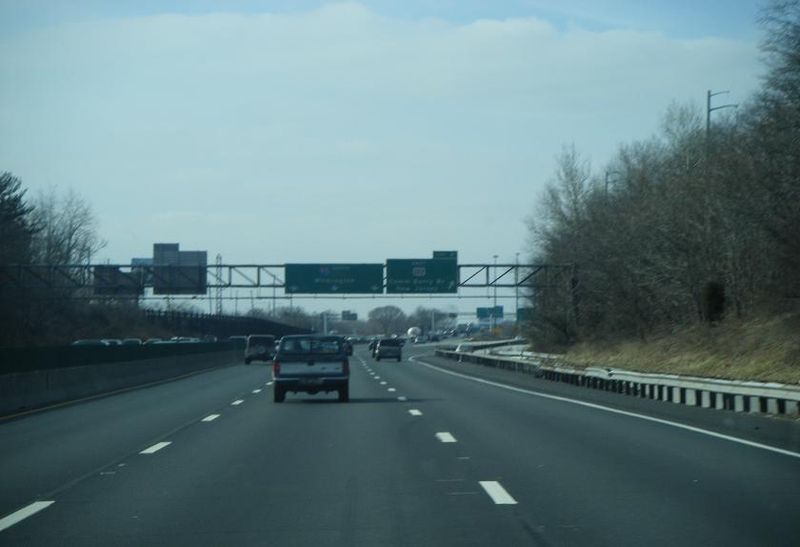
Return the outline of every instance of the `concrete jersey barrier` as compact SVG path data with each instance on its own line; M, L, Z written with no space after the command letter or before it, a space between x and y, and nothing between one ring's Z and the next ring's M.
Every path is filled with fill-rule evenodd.
M139 386L221 366L231 365L240 362L241 356L239 349L234 350L230 344L209 344L202 348L178 348L181 344L176 344L176 349L163 351L166 355L141 359L62 366L57 362L46 368L27 369L16 366L17 371L0 374L0 417L63 402L80 399L121 389Z

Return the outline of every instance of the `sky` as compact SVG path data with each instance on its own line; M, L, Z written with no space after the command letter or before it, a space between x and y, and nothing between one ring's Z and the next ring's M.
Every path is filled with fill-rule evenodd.
M461 263L513 262L517 252L525 259L531 252L526 224L555 168L555 158L564 145L574 144L599 175L621 145L656 134L665 110L674 101L704 106L706 89L732 91L724 100L741 103L758 87L763 68L758 51L758 1L513 0L503 1L458 0L329 2L308 0L88 1L0 1L0 170L16 174L33 193L52 187L76 190L93 206L106 245L100 259L125 264L133 257L151 256L153 242L179 242L182 249L222 254L225 263L384 262L386 258L427 258L433 250L458 250ZM334 307L364 312L376 304L351 301ZM468 309L486 302L449 301L445 307ZM306 301L307 309L330 307L328 302ZM409 311L418 300L401 303Z

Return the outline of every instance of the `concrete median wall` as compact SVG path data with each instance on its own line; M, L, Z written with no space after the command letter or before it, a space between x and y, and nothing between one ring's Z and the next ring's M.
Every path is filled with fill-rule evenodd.
M226 343L214 348L174 348L166 355L130 360L67 366L57 366L32 370L20 370L0 374L0 416L12 414L61 402L65 402L168 379L220 366L227 366L241 362L241 352Z

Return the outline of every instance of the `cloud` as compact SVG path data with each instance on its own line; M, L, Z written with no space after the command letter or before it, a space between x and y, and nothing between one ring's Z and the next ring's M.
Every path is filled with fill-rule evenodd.
M661 113L673 99L701 101L706 89L734 89L738 103L756 86L759 67L755 44L720 38L677 40L659 33L630 30L563 30L537 18L485 19L462 24L433 19L411 21L382 17L359 4L346 2L302 13L167 15L70 23L0 40L0 65L5 81L0 90L0 168L12 170L31 186L57 183L74 187L97 207L113 259L121 261L147 250L169 218L170 234L194 234L191 246L253 261L323 256L345 260L378 260L388 256L426 256L434 242L461 250L463 259L480 260L496 253L511 256L525 245L520 221L528 215L563 143L573 141L600 166L621 143L655 132Z

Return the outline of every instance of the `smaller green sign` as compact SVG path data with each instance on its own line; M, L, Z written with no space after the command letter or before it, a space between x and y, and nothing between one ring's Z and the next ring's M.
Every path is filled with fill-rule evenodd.
M457 251L433 251L433 258L438 259L457 260Z
M503 318L504 313L503 306L499 306L489 307L478 307L476 310L476 315L478 319L499 319Z
M527 307L529 308L517 308L517 322L531 322L534 318L534 308Z
M387 259L386 266L386 292L390 294L395 293L458 293L458 266L456 261L451 259Z

